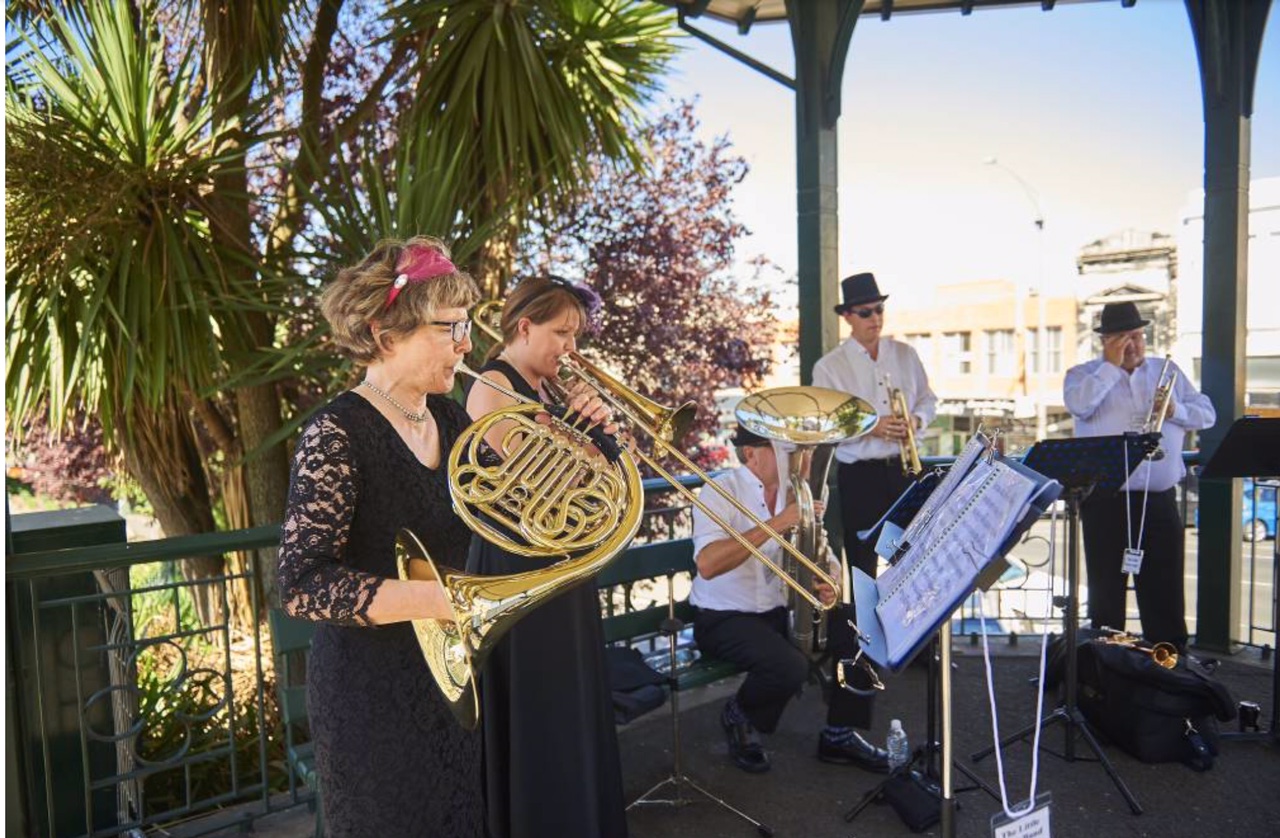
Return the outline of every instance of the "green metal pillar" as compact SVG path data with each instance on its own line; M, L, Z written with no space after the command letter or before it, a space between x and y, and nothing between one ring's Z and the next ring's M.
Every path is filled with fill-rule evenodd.
M814 363L839 341L839 322L832 309L838 303L838 172L837 124L841 109L841 85L845 61L856 22L865 0L788 0L787 9L795 55L799 329L801 383L810 384Z
M1199 435L1202 458L1208 460L1244 406L1248 220L1252 99L1263 30L1272 0L1186 0L1199 60L1205 122L1204 239L1202 389L1212 399L1217 415L1217 424ZM1241 558L1240 483L1233 480L1203 480L1199 492L1199 552L1196 638L1199 645L1222 651L1228 650L1241 613Z

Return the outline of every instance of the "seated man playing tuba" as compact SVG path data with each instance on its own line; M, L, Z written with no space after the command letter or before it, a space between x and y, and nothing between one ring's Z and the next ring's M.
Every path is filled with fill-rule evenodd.
M756 732L773 733L786 705L809 677L810 658L788 639L787 589L782 580L696 507L693 514L696 571L690 601L697 609L694 621L695 642L708 654L733 663L749 673L736 694L727 701L720 716L732 760L742 770L754 773L767 771L771 764ZM777 532L785 533L800 522L797 504L786 502L786 486L779 478L778 462L770 441L739 425L732 441L742 465L715 477L716 482ZM825 761L858 766L872 771L888 772L887 752L869 743L858 731L870 726L872 702L869 689L852 692L833 687L826 727L819 736L818 757ZM782 549L720 495L704 486L699 499L773 559L781 561ZM835 661L853 657L857 647L846 606L830 611L829 648ZM816 591L825 603L833 603L837 593L828 585L820 582ZM858 670L853 682L860 688L859 678L870 678L864 670ZM823 509L816 503L818 520Z

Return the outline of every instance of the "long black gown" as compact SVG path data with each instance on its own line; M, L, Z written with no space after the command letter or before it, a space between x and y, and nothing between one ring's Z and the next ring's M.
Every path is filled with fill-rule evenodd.
M492 652L480 680L488 818L491 838L613 838L627 834L618 745L604 653L604 640L594 576L545 603L516 623ZM555 559L542 560L512 555L477 537L473 539L467 571L489 575L514 573L551 565ZM538 400L536 390L509 364L495 359L481 369L502 371L520 394Z
M350 392L338 396L312 419L302 433L295 456L278 573L284 606L297 616L319 620L309 660L307 698L325 818L330 838L426 838L485 835L479 736L462 730L432 681L409 622L371 627L366 616L371 598L385 578L395 578L394 539L400 526L413 530L438 564L462 567L471 533L451 510L444 465L428 469L414 455L383 415L363 398ZM443 458L469 419L457 402L432 395L427 403L438 425Z

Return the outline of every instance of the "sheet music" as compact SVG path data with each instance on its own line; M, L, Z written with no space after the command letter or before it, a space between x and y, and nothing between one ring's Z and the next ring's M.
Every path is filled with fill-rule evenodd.
M945 496L929 521L925 522L902 559L875 582L880 599L875 608L885 634L890 659L896 659L911 650L922 631L928 631L971 590L984 567L999 554L999 547L1025 513L1038 487L1034 481L1001 462L981 460L959 478L960 483L949 496Z
M901 539L901 543L914 543L920 537L920 531L932 521L937 509L951 494L979 457L986 451L991 441L981 433L976 433L965 446L942 481L929 496L917 514L906 528Z

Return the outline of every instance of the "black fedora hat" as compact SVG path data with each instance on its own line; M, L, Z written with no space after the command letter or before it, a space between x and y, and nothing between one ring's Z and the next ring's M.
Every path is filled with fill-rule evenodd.
M881 302L887 299L888 295L881 295L873 273L868 272L853 275L842 280L842 302L833 308L837 314L844 314L854 307L870 303Z
M731 444L736 447L752 447L770 445L770 441L766 438L756 434L739 423L731 440Z
M1135 303L1131 302L1107 303L1101 313L1099 324L1093 331L1103 335L1130 331L1144 327L1149 324L1149 320L1142 319Z

